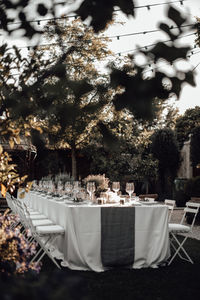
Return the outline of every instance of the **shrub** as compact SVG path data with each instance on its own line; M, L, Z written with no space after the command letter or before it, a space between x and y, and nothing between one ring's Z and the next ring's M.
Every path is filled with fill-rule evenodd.
M188 200L192 198L190 197L200 197L200 176L198 176L188 180L186 183L185 187L185 191L186 199ZM191 218L190 214L187 214L187 218L186 218L188 223L191 223ZM200 218L200 211L197 216L197 219L199 222Z
M8 210L4 214L0 214L0 273L4 273L9 275L16 274L22 274L32 270L39 272L41 266L37 266L34 262L30 264L31 257L35 252L36 247L34 243L30 246L23 235L20 231L19 227L11 228L11 223L16 222L17 224L17 217L8 213Z
M177 208L178 207L184 207L186 202L188 201L188 197L185 192L185 187L188 180L189 179L183 178L176 178L174 181L173 195L173 199L175 199Z
M185 194L188 200L189 199L192 197L200 197L200 176L198 176L188 180L185 185Z

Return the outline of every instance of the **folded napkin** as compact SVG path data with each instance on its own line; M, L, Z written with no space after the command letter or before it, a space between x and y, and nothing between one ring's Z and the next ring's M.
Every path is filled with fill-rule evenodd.
M102 207L101 210L101 254L102 262L103 266L108 267L131 266L134 262L134 254L135 234L134 230L135 226L135 207Z

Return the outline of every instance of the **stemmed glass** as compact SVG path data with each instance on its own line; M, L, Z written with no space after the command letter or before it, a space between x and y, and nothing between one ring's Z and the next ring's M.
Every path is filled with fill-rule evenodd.
M74 197L75 201L77 199L77 195L80 190L81 186L81 185L80 181L74 181L74 185L73 189Z
M113 182L112 185L112 189L117 195L117 193L120 189L120 182Z
M95 184L95 182L88 182L87 185L87 191L89 194L90 199L91 203L93 199L93 193L94 193L96 189Z
M134 183L132 182L128 182L130 183L126 183L126 191L129 195L131 201L131 196L134 191Z
M68 180L65 184L65 188L63 189L65 189L65 193L69 196L71 196L72 189L73 187L71 182L69 181Z
M57 184L57 192L58 196L63 196L63 184L60 180Z

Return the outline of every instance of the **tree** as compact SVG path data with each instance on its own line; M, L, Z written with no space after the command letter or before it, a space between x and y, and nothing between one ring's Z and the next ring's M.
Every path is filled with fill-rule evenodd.
M102 61L112 53L107 49L106 38L101 38L96 36L91 28L89 28L78 19L71 22L60 23L56 28L54 24L49 24L45 33L49 40L55 43L56 47L45 48L49 56L50 63L54 65L60 55L62 57L62 47L70 48L63 62L68 78L57 79L53 76L40 87L44 95L44 90L51 92L54 98L51 103L51 109L40 111L38 118L44 120L44 126L49 138L49 146L56 148L70 148L72 160L72 178L77 179L77 172L76 153L77 149L88 142L90 138L90 134L93 127L98 125L98 122L102 119L102 115L109 112L112 98L114 94L114 90L108 87L108 77L98 70L95 64ZM80 90L80 88L75 81L83 82ZM38 49L39 53L42 49Z
M189 109L186 110L183 116L178 117L176 121L175 128L176 133L180 148L182 148L183 145L185 141L189 140L189 136L194 128L200 126L200 107L196 106L195 108Z
M172 189L172 185L177 171L180 164L180 155L176 138L174 132L170 129L166 128L155 131L151 138L152 143L151 146L151 151L153 155L158 161L158 169L161 193L163 197L171 196Z
M193 168L194 167L196 167L200 165L200 126L198 126L194 128L191 133L192 133L191 138L191 145L190 156Z
M173 93L179 98L182 86L185 82L195 86L192 70L186 72L174 69L174 76L169 76L155 68L155 72L151 78L145 79L143 72L147 68L135 64L135 76L130 76L126 71L122 71L115 68L111 70L111 82L112 86L116 86L121 85L124 89L124 94L116 96L114 103L117 110L121 110L124 107L128 108L137 118L147 119L152 117L154 107L153 103L155 98L166 99ZM35 10L36 14L41 17L45 17L48 13L53 16L56 25L56 11L58 6L62 6L69 5L67 1L56 3L48 6L41 2L37 3L33 8L30 0L17 2L5 1L0 5L1 21L3 30L10 34L20 28L24 29L24 36L31 38L36 35L41 34L41 30L36 29L33 22L28 22L28 12L30 9ZM162 42L158 42L152 49L145 51L140 50L138 53L142 53L146 58L147 63L153 60L156 67L160 60L163 59L168 63L173 64L176 60L180 58L187 61L187 54L190 49L189 47L177 47L176 42L183 33L185 34L187 29L182 26L187 20L173 7L169 7L168 13L168 17L177 27L177 32L173 34L168 24L164 23L159 23L159 29L168 35L171 42L170 47ZM129 0L124 3L119 0L106 0L100 1L84 0L76 11L83 21L90 16L91 20L90 24L94 29L97 32L105 28L108 22L112 20L116 5L128 16L135 16L135 1ZM7 23L16 21L18 17L21 22L18 28L10 28ZM163 83L167 78L170 84L167 89ZM10 10L13 14L10 16Z
M191 47L177 47L176 41L181 35L186 33L187 29L183 26L187 20L174 7L169 7L167 15L170 21L174 22L177 27L176 33L172 32L171 29L167 23L159 23L159 29L168 35L171 41L170 45L160 42L146 51L138 50L146 59L147 63L153 60L155 65L155 70L151 77L145 77L144 72L147 70L145 66L141 67L135 63L134 68L134 75L125 69L122 70L115 67L111 68L111 78L110 87L115 88L119 86L123 87L123 93L116 95L113 102L117 110L127 109L139 120L145 120L154 119L155 99L166 100L173 92L178 98L184 82L195 86L192 70L186 72L174 69L174 74L170 76L156 68L161 59L172 65L178 58L187 61L187 54ZM5 102L11 111L11 105L14 112L23 111L23 117L27 119L30 116L38 114L40 110L47 110L50 116L51 110L57 106L52 104L53 99L57 99L63 88L67 87L73 91L78 91L75 96L79 98L93 90L93 82L88 83L86 80L73 80L66 75L65 59L73 50L73 46L66 49L62 47L62 54L55 63L46 64L46 69L44 60L41 64L38 72L31 66L29 73L30 75L32 70L38 76L32 76L27 85L21 81L20 88L13 90L5 96ZM48 8L45 4L39 2L32 8L30 0L17 2L5 1L0 5L1 19L2 29L9 34L13 34L18 29L23 29L24 35L30 39L36 36L41 36L41 30L37 29L36 22L29 22L28 17L28 11L35 10L39 17L44 17L49 13L53 18L56 26L56 11L59 4L50 4ZM84 0L79 6L76 12L83 20L91 15L91 24L97 33L112 19L115 6L118 6L125 14L134 16L135 8L134 2L130 0L125 3L115 0L106 1L98 1ZM19 26L14 27L8 26L9 22L17 21L20 20ZM104 136L108 139L109 133L105 126L101 126ZM64 108L70 116L73 111L74 107L68 106ZM47 79L55 78L54 85L48 86ZM66 119L60 111L60 117L58 121L63 124ZM34 66L38 65L33 56L32 59ZM167 78L170 84L166 87L165 83ZM67 2L63 1L63 7Z

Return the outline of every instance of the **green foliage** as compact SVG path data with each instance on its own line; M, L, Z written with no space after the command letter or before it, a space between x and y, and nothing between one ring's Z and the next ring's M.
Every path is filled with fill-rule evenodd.
M188 109L186 110L183 116L178 117L176 121L175 128L176 134L181 149L182 147L184 142L188 140L189 138L189 136L192 132L194 128L200 126L200 107L198 106L194 107L196 108Z
M21 232L20 234L20 229L16 227L16 228L12 229L11 226L13 222L16 223L18 222L18 217L13 215L7 214L7 212L3 215L0 214L0 272L9 275L18 274L22 274L27 272L31 270L40 271L40 266L34 263L30 263L32 256L35 252L36 246L34 242L30 247L25 238Z
M191 144L190 156L193 168L200 164L200 125L192 130L191 140Z
M175 175L180 163L180 160L178 146L176 138L174 133L171 129L165 128L166 129L162 129L155 131L151 138L152 142L151 149L152 153L157 160L158 158L159 164L159 170L161 173L166 170L168 169L169 170L171 174Z
M171 197L172 191L173 182L177 171L180 164L180 155L176 138L174 132L170 129L166 128L155 131L151 138L152 142L151 147L151 151L153 155L158 161L158 169L160 185L160 194L162 194L164 198Z
M197 36L195 42L196 42L196 46L197 44L199 48L200 46L200 18L196 17L197 22L196 23Z
M186 202L189 200L189 199L185 192L185 187L187 183L187 179L185 178L177 178L174 180L173 197L173 198L176 202L176 206L179 207L184 207Z
M76 12L82 19L83 20L90 16L91 20L90 24L94 29L97 32L105 28L108 22L112 20L114 12L114 7L117 6L127 15L133 15L134 17L134 4L132 0L126 0L126 3L120 0L100 0L102 1L94 0L86 0L82 2L80 6Z
M185 186L185 193L186 195L188 200L192 197L200 197L200 176L198 176L188 180Z
M23 184L27 177L26 175L22 177L19 176L16 169L16 165L12 163L12 159L8 153L7 152L3 152L3 149L1 145L0 147L0 182L1 192L4 197L5 197L6 191L8 191L12 193L14 192L16 186L18 186L18 187ZM31 183L27 184L30 185L30 184Z

